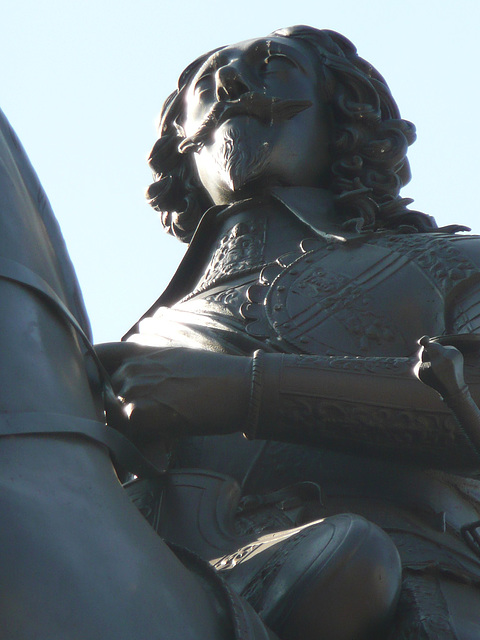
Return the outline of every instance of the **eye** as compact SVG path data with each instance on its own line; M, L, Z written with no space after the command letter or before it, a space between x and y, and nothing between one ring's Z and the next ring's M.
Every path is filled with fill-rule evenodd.
M261 67L262 73L266 75L275 74L287 73L291 70L297 68L297 64L290 58L284 54L276 53L267 56L262 62Z
M196 95L200 95L204 93L213 89L213 78L211 74L207 75L204 75L197 80L194 87L194 92Z

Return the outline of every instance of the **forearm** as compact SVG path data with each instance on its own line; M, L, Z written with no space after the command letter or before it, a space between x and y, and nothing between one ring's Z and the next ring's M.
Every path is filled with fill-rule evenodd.
M420 382L413 374L413 360L405 358L366 358L263 354L263 385L256 437L336 448L347 451L385 455L452 469L472 469L479 467L480 459L469 440L437 393Z
M263 353L255 358L220 354L194 349L173 348L149 350L128 360L112 377L118 392L133 409L129 420L140 442L190 435L215 435L242 430L250 437L283 441L391 457L447 469L470 472L480 467L480 456L437 392L421 383L413 373L414 359L337 357ZM467 380L476 400L480 397L480 380L476 364ZM462 427L470 422L461 419Z

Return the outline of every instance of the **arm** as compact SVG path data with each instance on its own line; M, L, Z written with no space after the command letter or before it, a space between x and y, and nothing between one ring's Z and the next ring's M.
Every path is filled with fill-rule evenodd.
M275 416L260 415L258 437L273 437L273 431L277 432L277 438L395 457L450 469L467 471L480 468L480 439L474 428L478 421L478 409L473 399L480 400L480 375L477 350L472 350L465 360L465 375L468 387L462 386L461 402L432 385L431 389L420 384L413 374L415 359L399 358L374 358L283 356L277 384L272 386L267 406L275 408ZM476 274L467 286L463 285L449 295L445 313L446 333L475 335L480 333L480 284ZM301 436L293 431L294 424L301 425ZM273 370L267 354L265 365Z
M209 435L246 431L250 437L285 441L393 457L451 469L471 470L479 466L478 456L446 406L437 393L420 382L413 374L415 359L401 358L369 358L263 354L255 376L256 394L252 394L252 358L178 348L160 350L143 346L141 353L129 359L114 375L119 394L130 404L132 427L140 444L166 436ZM469 368L472 392L480 393L480 380L473 369ZM252 401L256 404L252 415Z
M417 358L307 356L272 353L264 354L252 381L252 358L178 348L162 350L143 346L143 352L125 362L114 375L119 392L132 406L131 422L141 439L157 439L163 434L218 434L244 430L251 437L279 440L393 457L448 469L470 471L479 467L479 458L476 450L437 392L421 384L412 372ZM474 284L450 295L446 311L446 333L480 334L480 285ZM466 377L474 398L480 399L480 381L476 355L467 358Z
M389 456L406 461L420 462L449 469L473 469L479 466L480 458L444 403L435 391L422 385L413 373L414 360L405 358L367 358L300 356L265 354L265 384L260 410L256 437L288 441L317 446L326 446L347 451ZM480 380L471 369L469 379L473 392L478 396Z
M465 471L479 468L480 437L477 433L478 409L464 382L460 396L445 393L433 385L431 389L421 385L413 374L414 361L404 358L312 358L308 356L284 356L284 368L278 380L278 399L273 398L268 404L277 408L279 439L298 439L289 426L295 423L303 425L304 442L318 443L315 425L322 424L324 445L403 458L445 468ZM480 284L475 273L468 284L464 283L449 294L445 312L445 332L451 334L463 334L464 338L480 334ZM471 349L465 361L465 377L474 398L480 400L480 374L478 364L478 349ZM463 379L463 358L456 349L448 348L455 353L456 372ZM273 424L261 415L259 436L269 433ZM321 383L321 399L311 387ZM438 346L433 345L428 354L422 351L424 362ZM319 376L310 370L319 366ZM425 362L415 371L427 366Z

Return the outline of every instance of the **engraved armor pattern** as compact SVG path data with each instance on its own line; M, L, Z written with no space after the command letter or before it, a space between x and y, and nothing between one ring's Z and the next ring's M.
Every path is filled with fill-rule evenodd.
M247 332L279 346L283 340L300 353L335 355L340 353L336 345L342 344L342 353L353 355L372 353L376 355L414 354L417 340L423 334L437 335L451 330L452 324L446 327L444 312L446 298L458 284L478 274L478 266L472 262L456 242L465 242L465 237L439 234L399 234L385 232L352 239L344 243L314 243L311 250L290 259L287 264L268 265L243 310L248 321ZM409 307L411 298L416 300L416 314ZM432 318L430 326L423 326L421 318ZM431 312L435 304L440 311L436 314ZM409 298L404 297L408 281ZM424 307L429 307L430 314L424 313Z
M278 427L279 432L284 428L290 430L292 424L301 424L307 439L313 444L344 445L348 443L352 450L358 450L358 447L380 449L384 452L390 450L395 454L407 453L410 459L414 453L431 458L433 444L437 455L451 461L455 453L469 451L469 446L466 439L459 431L453 416L442 414L422 413L418 411L402 410L331 400L288 394L280 394L282 423ZM389 428L384 428L387 423Z
M260 269L264 264L264 252L266 228L265 218L246 222L241 222L232 227L227 234L219 239L209 264L193 295L206 290L225 280Z
M449 324L449 331L454 334L480 334L480 278L477 276L477 281L473 283L455 299L455 306L452 308L448 318Z
M367 352L372 340L379 344L394 341L394 335L387 317L377 311L373 314L374 301L368 294L366 290L359 287L357 282L352 282L349 278L325 270L320 267L307 277L294 284L291 290L292 293L308 297L315 302L315 312L321 314L335 315L337 321L341 322L347 332L358 338L359 352Z
M235 317L243 321L243 317L240 312L241 305L245 302L246 296L246 291L249 285L241 285L238 287L234 287L212 293L206 296L205 300L212 305L213 313L218 305L223 310L227 310Z
M462 253L455 246L457 241L465 242L464 236L442 236L435 234L418 234L408 235L398 234L400 235L379 236L377 243L385 246L389 246L406 255L417 263L429 275L434 283L441 288L443 294L446 295L456 284L478 272L478 267L474 264Z
M347 356L328 357L323 359L320 356L298 355L291 358L289 361L296 368L312 368L317 369L322 368L346 371L354 371L360 373L384 374L387 372L397 374L404 373L411 370L414 360L403 357L358 357L353 359Z
M182 304L189 303L182 308L188 308L191 312L201 315L205 315L220 322L226 322L229 327L233 319L237 328L244 328L245 324L245 319L241 312L241 309L245 302L248 289L251 285L248 283L232 287L224 288L218 286L203 292L197 292L189 296L182 300Z

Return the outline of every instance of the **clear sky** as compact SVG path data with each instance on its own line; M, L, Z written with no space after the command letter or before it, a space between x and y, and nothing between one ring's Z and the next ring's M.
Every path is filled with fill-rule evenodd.
M154 212L144 202L143 193L151 178L145 159L155 139L155 120L165 98L174 89L179 72L195 57L217 46L264 35L280 27L303 24L340 31L354 42L361 56L372 62L386 78L403 116L417 125L418 139L409 154L414 178L402 195L415 198L415 208L434 215L440 225L456 222L466 224L480 233L477 202L479 133L478 26L480 22L479 0L401 0L368 0L265 2L246 0L239 2L180 0L174 2L143 0L3 0L0 11L0 103L21 139L43 183L62 228L81 284L97 342L117 340L159 296L183 254L183 245L165 235Z

